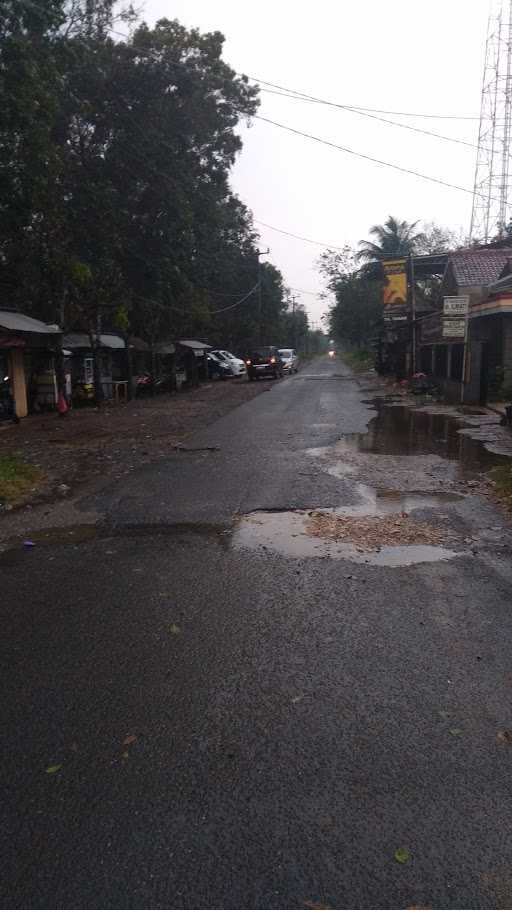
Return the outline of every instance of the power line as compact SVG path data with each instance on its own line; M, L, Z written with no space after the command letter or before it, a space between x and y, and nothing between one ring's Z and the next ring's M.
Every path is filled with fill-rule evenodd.
M252 289L243 297L238 301L228 306L218 310L210 311L210 315L216 315L225 312L234 308L244 303L258 288L260 284L259 278L258 280Z
M301 95L296 93L292 94L263 88L261 91L289 99L328 106L361 116L383 123L431 137L461 145L474 149L478 148L477 144L464 140L444 135L407 124L394 121L349 106Z
M267 228L298 240L326 248L327 247L341 251L343 251L343 247L333 245L299 235L276 227L254 218L254 223L261 225ZM261 120L266 118L257 118Z
M258 84L266 86L296 95L308 100L313 100L319 103L345 108L351 110L379 114L385 114L393 116L401 116L431 119L438 119L461 120L477 121L481 118L475 116L461 115L429 114L414 112L395 111L380 109L369 108L358 105L338 104L317 98L314 96L251 76L246 76L249 80ZM238 72L237 75L243 75Z
M322 297L321 292L315 291L306 290L295 287L290 286L290 290L296 291L297 293L304 294L317 297Z
M390 162L375 158L364 153L356 151L283 124L260 115L254 115L254 119L256 119L270 124L292 133L354 156L380 165L386 167L453 189L469 194L473 197L474 193L472 189L453 184L447 181L418 172Z

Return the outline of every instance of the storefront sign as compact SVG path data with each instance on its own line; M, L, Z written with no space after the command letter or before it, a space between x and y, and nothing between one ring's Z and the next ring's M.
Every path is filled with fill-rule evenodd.
M464 338L466 330L466 318L452 318L446 317L443 319L442 334L443 338Z
M402 304L406 303L407 295L406 259L398 259L396 260L389 260L382 263L384 274L383 301L384 306Z
M464 316L468 313L469 305L469 297L444 297L443 302L443 312L444 316L457 317Z

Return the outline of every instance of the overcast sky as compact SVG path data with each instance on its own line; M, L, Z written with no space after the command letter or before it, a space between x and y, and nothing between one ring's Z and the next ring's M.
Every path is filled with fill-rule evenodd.
M385 4L379 0L318 0L300 5L294 0L260 0L252 5L235 0L145 0L144 17L150 25L164 16L205 31L220 30L226 37L224 58L233 68L248 75L338 103L405 112L477 116L479 111L488 0L389 0ZM254 213L254 218L281 229L335 246L354 245L368 234L369 227L392 214L402 219L434 221L456 229L469 227L471 197L321 145L256 120L249 129L242 128L244 147L233 173L232 186ZM350 112L262 93L259 114L359 152L472 189L476 150L385 124ZM323 288L316 264L322 248L295 240L258 225L263 247L270 247L270 261L280 268L289 286L314 293L297 295L315 321L327 307L315 295ZM396 121L476 143L478 120L426 119L395 117Z

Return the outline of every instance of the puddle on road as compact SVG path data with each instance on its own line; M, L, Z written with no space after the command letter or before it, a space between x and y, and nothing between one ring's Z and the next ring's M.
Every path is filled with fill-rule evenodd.
M465 499L465 495L452 492L428 492L433 470L438 483L448 479L438 466L454 461L457 478L465 481L501 464L510 464L510 458L496 449L507 451L508 441L494 419L484 415L461 415L460 419L452 415L417 410L377 399L367 403L375 407L377 414L370 422L367 432L343 436L332 448L311 448L305 453L321 462L321 470L341 479L348 479L356 503L313 511L335 519L354 519L354 526L329 535L329 522L318 522L317 536L312 535L311 510L253 513L242 518L234 534L234 547L263 551L267 550L291 557L338 558L368 565L398 567L451 559L464 553L447 548L447 534L437 534L433 525L423 525L424 534L414 532L414 520L409 520L410 513L422 509L441 510ZM367 459L363 469L375 482L375 486L357 480L361 465L357 455L383 456L379 475L378 460ZM427 490L386 489L385 478L389 479L394 472L398 486L426 483ZM393 468L393 459L405 456L426 456L411 460L407 469L399 460ZM368 533L372 530L373 549L364 541L365 523ZM472 439L467 432L475 432L479 439ZM395 515L396 521L385 521ZM495 450L490 452L484 442ZM369 529L373 518L375 527ZM438 456L429 461L428 456Z
M271 551L287 557L298 558L329 558L342 559L365 565L388 567L402 567L451 559L462 554L444 547L421 544L415 545L382 546L379 550L362 550L355 545L311 536L306 530L310 512L297 510L285 512L255 512L242 517L233 535L232 544L235 549L248 549L262 552Z
M414 410L402 405L395 405L376 399L370 402L378 414L370 421L367 432L347 435L340 440L340 447L363 453L390 456L435 455L458 463L458 473L465 478L484 472L500 464L509 464L512 453L512 442L501 440L501 429L492 417L480 422L478 418L461 415L460 420L450 415ZM469 432L478 435L478 439L470 438ZM508 444L510 448L509 457L504 448Z
M358 500L356 505L338 507L333 510L336 515L355 516L383 516L397 513L410 512L417 509L433 508L461 501L465 498L462 494L450 493L431 493L419 491L403 492L395 490L375 489L364 483L357 482L352 486ZM333 472L337 476L347 476L339 472Z

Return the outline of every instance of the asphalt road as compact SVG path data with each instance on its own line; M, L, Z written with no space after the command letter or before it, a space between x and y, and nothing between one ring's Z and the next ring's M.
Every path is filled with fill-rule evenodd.
M373 414L364 393L340 365L318 361L296 377L281 382L189 440L186 449L104 490L91 505L107 519L104 530L89 529L84 501L84 526L62 540L62 533L30 550L18 547L0 556L1 675L3 778L1 833L2 908L165 908L175 910L411 910L510 910L512 906L512 576L507 522L477 495L435 510L434 521L446 522L471 544L455 559L396 568L366 565L339 558L285 557L279 545L247 550L236 545L234 516L252 512L358 504L354 477L318 469L313 451L333 446L343 434L363 433ZM398 848L407 850L403 865L394 858Z

